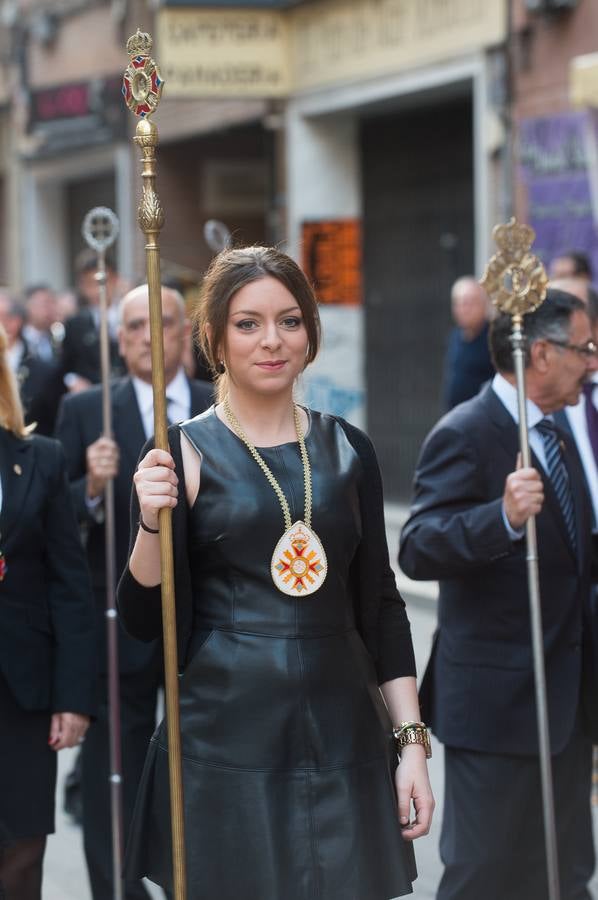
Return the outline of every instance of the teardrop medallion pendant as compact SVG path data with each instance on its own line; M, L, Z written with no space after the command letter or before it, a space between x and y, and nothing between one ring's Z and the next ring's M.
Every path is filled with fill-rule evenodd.
M297 521L283 534L274 551L271 563L271 575L276 586L281 592L292 596L312 594L319 589L327 575L327 561L324 549L316 534L301 521Z
M290 596L306 596L314 593L323 585L327 572L327 560L323 545L311 527L312 491L311 470L297 405L294 405L294 419L303 467L305 492L304 521L299 520L292 524L288 502L274 475L263 458L244 433L238 420L231 409L227 396L223 402L223 410L233 430L246 446L277 495L282 508L285 526L285 531L275 548L271 561L271 577L278 590Z

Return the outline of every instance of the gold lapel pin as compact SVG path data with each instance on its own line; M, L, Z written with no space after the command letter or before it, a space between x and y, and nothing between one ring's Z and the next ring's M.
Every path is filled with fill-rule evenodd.
M16 475L21 475L22 473L22 469L20 465L18 464L14 464L13 469Z

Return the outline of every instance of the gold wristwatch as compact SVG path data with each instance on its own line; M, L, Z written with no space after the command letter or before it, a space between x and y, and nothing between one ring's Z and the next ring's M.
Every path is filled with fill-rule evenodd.
M410 744L419 744L424 747L427 760L432 757L431 743L428 729L424 722L401 722L398 726L393 728L393 736L395 740L397 753L400 755L403 748Z

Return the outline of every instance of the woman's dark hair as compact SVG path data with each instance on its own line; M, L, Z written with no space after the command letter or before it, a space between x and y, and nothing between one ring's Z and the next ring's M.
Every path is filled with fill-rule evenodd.
M574 311L587 311L585 304L576 297L564 291L548 288L545 301L533 312L524 317L524 332L526 336L525 365L528 366L530 361L530 347L536 340L549 339L566 342L569 338L570 320ZM499 372L513 373L514 369L510 337L512 330L511 316L500 312L490 324L489 345L493 364Z
M222 397L225 392L226 373L222 372L218 356L224 344L229 308L232 297L244 286L265 277L273 277L286 287L293 296L301 310L308 339L308 343L305 366L312 362L317 354L320 344L321 330L318 306L313 290L301 269L293 259L275 248L256 246L224 250L214 258L205 275L198 304L192 315L195 336L216 379L218 398Z

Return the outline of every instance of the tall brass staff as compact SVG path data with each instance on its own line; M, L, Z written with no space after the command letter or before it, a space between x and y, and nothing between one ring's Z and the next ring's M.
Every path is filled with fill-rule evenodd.
M110 761L110 786L114 900L123 900L122 868L124 844L122 802L122 766L119 679L118 632L116 605L116 567L114 485L112 477L105 486L104 499L106 587L106 621ZM113 438L110 387L111 370L108 313L108 301L106 287L106 250L115 242L119 229L119 220L112 210L105 207L95 207L86 214L82 226L82 233L87 243L97 254L97 271L95 277L99 287L100 313L100 344L102 399L102 432L104 437Z
M159 235L164 223L164 213L155 190L155 149L158 143L158 129L150 117L158 106L163 84L157 65L150 56L153 38L139 30L126 41L130 62L124 74L122 91L128 107L139 119L134 140L142 153L142 197L138 212L139 225L146 238L146 262L149 293L155 444L158 449L168 450L163 343ZM178 672L171 509L162 508L159 515L163 631L171 812L174 900L187 900L186 878L178 682Z
M545 299L548 280L542 262L529 251L536 235L534 230L511 219L508 224L495 226L493 235L500 251L491 258L481 282L496 306L512 318L511 340L516 380L519 421L519 440L523 467L531 466L525 390L525 352L526 340L523 329L523 317L538 308ZM548 715L540 593L539 584L536 523L533 515L526 522L527 568L533 654L545 840L549 900L560 900L560 891Z

